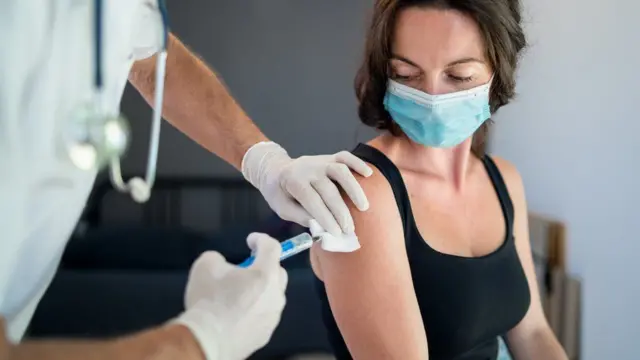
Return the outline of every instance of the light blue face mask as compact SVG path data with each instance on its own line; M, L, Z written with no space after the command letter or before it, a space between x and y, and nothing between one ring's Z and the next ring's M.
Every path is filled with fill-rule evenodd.
M411 140L423 145L433 147L452 147L458 145L468 138L491 116L489 104L489 93L491 81L484 85L464 91L440 95L431 95L389 79L388 89L384 101L384 106L394 120Z

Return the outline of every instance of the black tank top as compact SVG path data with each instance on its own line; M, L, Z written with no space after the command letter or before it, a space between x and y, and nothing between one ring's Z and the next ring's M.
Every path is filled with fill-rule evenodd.
M517 254L513 236L514 208L501 174L489 156L485 156L482 160L498 196L506 224L506 237L502 245L495 251L485 256L470 258L445 254L432 249L421 237L412 214L407 190L397 167L380 151L360 143L352 153L377 167L391 185L402 220L409 263L413 282L427 336L430 360L496 360L498 352L498 338L519 323L529 309L530 295L527 280ZM352 359L332 314L323 282L316 280L321 302L323 318L334 353L338 360Z

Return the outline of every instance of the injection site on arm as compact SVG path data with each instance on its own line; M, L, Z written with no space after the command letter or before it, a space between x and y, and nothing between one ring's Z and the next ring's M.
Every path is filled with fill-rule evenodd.
M325 251L318 245L314 246L312 260L314 271L324 284L332 313L353 359L376 359L421 360L428 359L428 350L425 332L414 290L403 237L403 229L392 191L388 183L379 172L375 171L373 175L369 178L359 180L370 200L370 209L366 212L359 212L351 203L349 206L355 222L356 232L361 248L356 251L347 253L329 252Z

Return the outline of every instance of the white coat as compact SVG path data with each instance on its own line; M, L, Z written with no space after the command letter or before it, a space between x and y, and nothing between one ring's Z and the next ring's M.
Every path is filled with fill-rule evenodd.
M81 0L0 0L0 154L0 315L8 321L8 338L13 342L20 341L40 299L52 280L64 248L81 214L97 173L78 170L73 166L61 145L61 130L79 106L92 100L94 61L93 1ZM104 76L107 108L118 113L129 71L134 61L154 54L159 48L162 38L162 24L155 0L104 0ZM150 122L150 118L130 120Z

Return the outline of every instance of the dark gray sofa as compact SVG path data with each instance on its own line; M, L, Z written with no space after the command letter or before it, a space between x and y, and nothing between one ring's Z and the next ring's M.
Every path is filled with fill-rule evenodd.
M282 221L272 214L259 219L235 215L235 220L229 220L229 211L224 212L227 219L221 222L229 225L213 232L196 231L175 222L176 216L165 216L161 222L157 217L141 216L147 220L124 225L105 224L102 218L104 193L94 198L83 219L84 231L78 231L67 247L59 270L38 308L28 331L28 337L80 337L87 338L119 336L164 323L183 310L183 296L190 264L205 250L219 250L230 262L239 263L249 254L245 239L248 233L255 231L265 232L279 239L284 239L304 231L300 226ZM289 275L287 303L282 320L269 344L250 359L285 359L298 354L331 352L320 315L319 305L307 253L282 262ZM157 189L183 189L194 182L159 179ZM238 204L238 197L227 196L239 211L251 205ZM240 179L233 190L251 191ZM175 212L176 203L174 202L168 205ZM229 203L219 205L229 210ZM243 195L248 204L258 200L249 200ZM154 204L144 205L152 210ZM258 205L253 203L252 214ZM204 187L206 181L197 183Z

